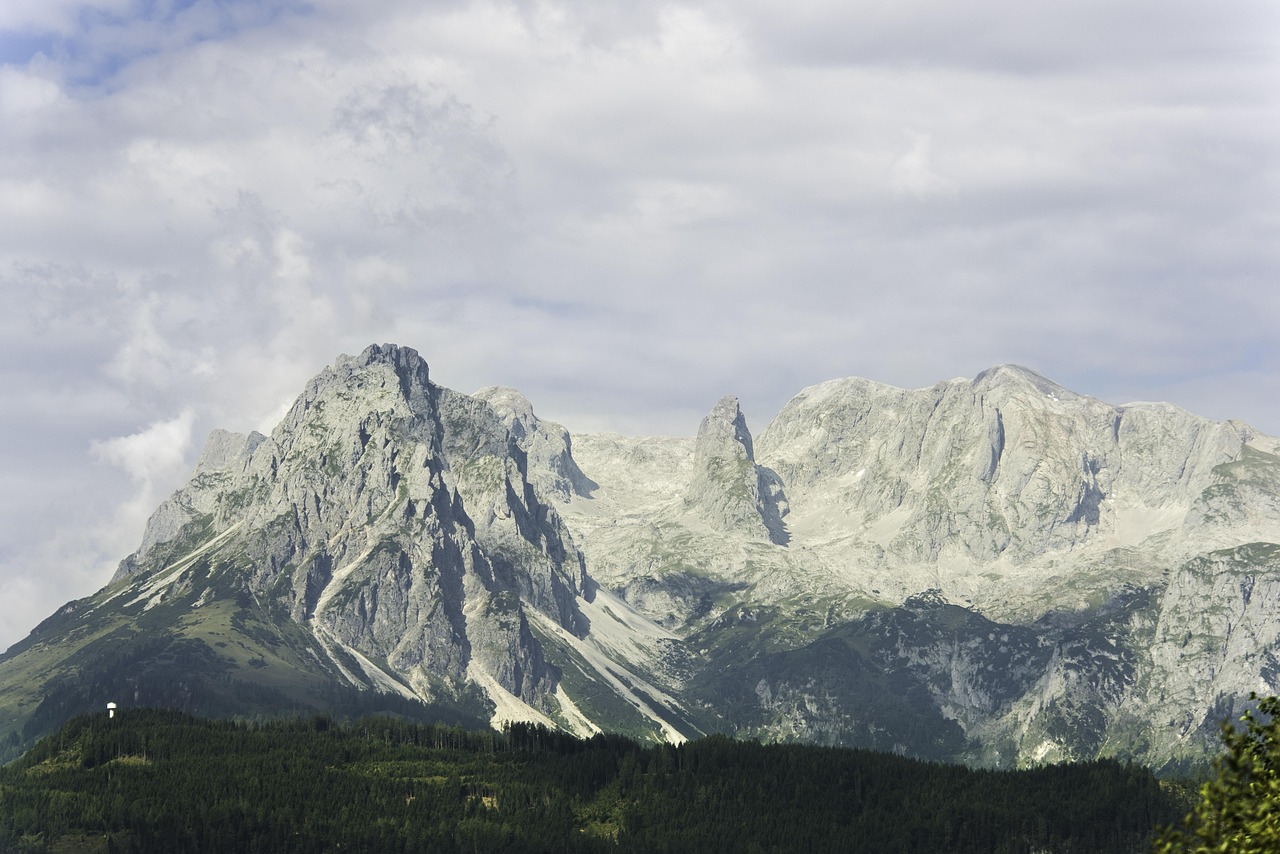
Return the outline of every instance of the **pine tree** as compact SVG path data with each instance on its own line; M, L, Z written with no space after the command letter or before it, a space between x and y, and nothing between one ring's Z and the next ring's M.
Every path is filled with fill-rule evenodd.
M1246 727L1242 730L1224 722L1221 735L1227 751L1215 761L1215 776L1201 787L1200 801L1184 822L1184 830L1167 830L1157 838L1154 849L1159 854L1205 854L1223 852L1234 854L1272 854L1280 850L1280 697L1259 698L1253 694L1250 698L1258 702L1258 713L1269 718L1264 722L1251 710L1241 718Z

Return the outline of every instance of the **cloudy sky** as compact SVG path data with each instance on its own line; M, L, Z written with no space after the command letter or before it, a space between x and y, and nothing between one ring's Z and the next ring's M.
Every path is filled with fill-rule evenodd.
M913 388L1014 361L1109 402L1161 398L1215 419L1240 418L1280 434L1280 5L1271 0L1051 0L1039 4L1001 0L741 0L684 4L633 0L358 2L351 0L4 0L0 19L0 650L69 598L90 594L138 542L147 513L185 478L210 428L269 429L305 381L339 354L388 340L417 347L440 383L465 391L496 383L521 388L541 413L575 430L689 434L721 394L737 393L757 433L792 394L811 383L852 374Z

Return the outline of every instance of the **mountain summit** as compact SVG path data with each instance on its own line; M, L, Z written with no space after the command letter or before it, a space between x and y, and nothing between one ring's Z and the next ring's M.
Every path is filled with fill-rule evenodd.
M65 606L0 658L0 734L13 750L73 714L104 703L169 705L214 715L384 711L470 723L530 720L584 734L605 730L674 741L708 732L868 747L994 766L1119 754L1158 766L1197 761L1213 748L1218 720L1243 709L1249 691L1280 689L1280 442L1237 422L1215 423L1163 404L1114 406L1069 391L1028 369L1008 365L914 391L848 378L803 389L754 440L735 397L716 402L692 439L573 434L536 416L533 404L515 389L495 387L467 395L434 385L426 362L412 349L384 344L338 360L310 381L271 436L213 431L187 484L155 510L138 547L103 591Z
M737 530L748 536L765 539L784 546L788 538L781 518L786 506L781 484L773 473L756 465L752 438L736 397L726 395L702 421L694 444L693 471L685 497L689 506L699 509L710 524L727 531Z

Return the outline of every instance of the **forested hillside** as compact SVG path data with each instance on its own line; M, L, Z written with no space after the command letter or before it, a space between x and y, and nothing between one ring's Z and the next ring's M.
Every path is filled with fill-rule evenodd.
M130 710L111 720L103 715L77 718L0 772L0 850L20 852L236 852L621 851L1129 852L1146 850L1154 826L1174 821L1186 808L1144 768L1105 761L1013 772L981 771L863 751L736 741L717 736L687 743L644 746L615 735L585 740L523 724L502 733L374 718L343 726L325 718L250 724L200 719L170 711Z

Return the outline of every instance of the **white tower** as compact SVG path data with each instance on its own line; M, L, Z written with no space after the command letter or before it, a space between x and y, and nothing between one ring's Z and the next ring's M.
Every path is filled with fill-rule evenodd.
M116 702L108 702L106 708L107 706L108 715L109 719L114 717L117 706Z

